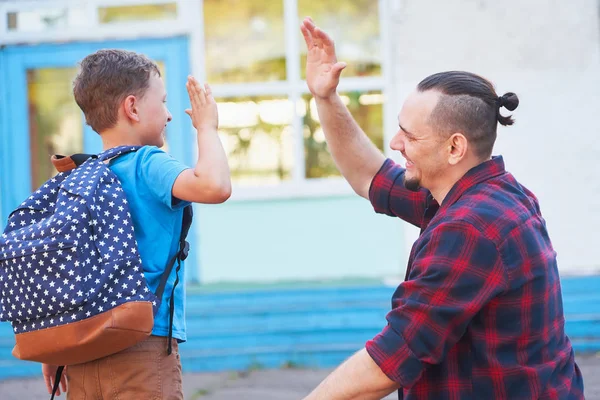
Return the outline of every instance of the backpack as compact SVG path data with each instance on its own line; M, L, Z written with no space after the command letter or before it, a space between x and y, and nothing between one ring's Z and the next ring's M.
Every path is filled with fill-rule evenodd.
M0 321L11 321L16 341L12 354L20 359L62 366L87 362L119 352L143 340L150 335L168 278L177 260L177 277L171 293L168 350L170 355L174 306L173 296L181 263L188 256L189 246L185 239L191 225L192 209L190 205L185 207L178 251L170 260L162 276L156 294L149 290L145 279L126 197L116 175L111 171L106 162L120 155L135 151L140 147L120 146L95 155L80 154L69 157L55 156L53 162L61 172L46 182L9 215L7 227L0 238ZM61 377L57 374L57 384Z

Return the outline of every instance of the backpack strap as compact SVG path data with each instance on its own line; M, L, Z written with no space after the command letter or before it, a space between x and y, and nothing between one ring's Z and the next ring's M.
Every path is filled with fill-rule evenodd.
M50 400L54 400L56 394L60 384L63 371L65 367L60 365L57 369L54 382L52 391L51 398Z
M161 301L166 284L175 263L177 261L176 274L176 279L173 285L169 301L169 323L168 346L167 353L169 356L172 352L172 333L174 313L174 292L176 287L179 282L179 273L181 266L181 262L187 258L189 253L189 244L186 240L193 218L193 209L191 205L189 205L184 208L183 212L182 229L180 235L178 251L170 260L166 268L161 277L160 282L155 293L155 294Z
M97 156L100 161L106 161L125 154L136 151L143 146L119 146L103 151Z
M51 161L58 172L67 172L81 165L90 158L97 158L103 161L109 160L124 154L138 150L142 146L120 146L106 150L97 155L95 154L85 154L81 153L70 155L72 156L55 155L51 156Z
M88 159L96 155L90 154L74 154L70 156L56 155L51 155L51 161L55 168L59 172L66 172L76 168L82 164Z

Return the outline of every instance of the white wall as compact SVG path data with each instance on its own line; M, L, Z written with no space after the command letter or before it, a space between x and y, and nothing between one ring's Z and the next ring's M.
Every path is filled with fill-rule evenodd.
M390 0L391 24L398 110L404 97L427 75L444 70L459 69L478 73L496 82L499 92L515 91L522 103L514 113L517 123L512 127L500 128L495 153L503 155L508 170L538 196L555 247L559 255L559 263L562 274L582 273L600 269L600 240L597 231L600 227L600 29L600 3L596 0L555 1L551 0L444 0ZM408 229L407 248L418 233Z

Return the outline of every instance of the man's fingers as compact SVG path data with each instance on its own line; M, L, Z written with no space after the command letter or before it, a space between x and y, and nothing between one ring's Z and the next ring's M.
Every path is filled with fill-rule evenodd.
M206 83L205 82L204 87L206 95L206 97L208 97L212 96L212 90L208 84Z
M312 17L305 17L304 21L303 21L305 26L309 32L311 34L315 27L316 26L314 22L311 18Z
M310 49L313 45L313 41L311 33L310 33L305 25L305 23L303 22L300 28L301 28L301 31L304 37L307 48Z
M192 110L190 109L185 109L185 113L189 116L191 117L192 115Z
M315 28L315 32L314 34L320 43L320 47L321 47L329 54L335 54L335 47L333 39L325 32L320 29L317 27Z
M347 64L344 62L337 62L332 68L332 72L333 76L339 79L340 76L342 71L346 66Z

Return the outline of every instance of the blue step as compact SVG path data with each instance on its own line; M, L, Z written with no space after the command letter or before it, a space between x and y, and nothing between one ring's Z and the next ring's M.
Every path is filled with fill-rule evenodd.
M248 290L223 290L219 291L193 288L189 292L187 303L188 342L182 346L182 362L184 370L190 372L276 368L283 366L333 367L364 346L365 342L378 333L386 323L385 318L390 308L390 300L395 288L379 284L370 284L359 286L296 288L267 288ZM600 351L600 276L562 279L564 309L566 318L566 329L575 350L583 352ZM15 360L11 354L14 341L10 325L0 322L0 380L18 377L38 376L40 372L40 364Z

